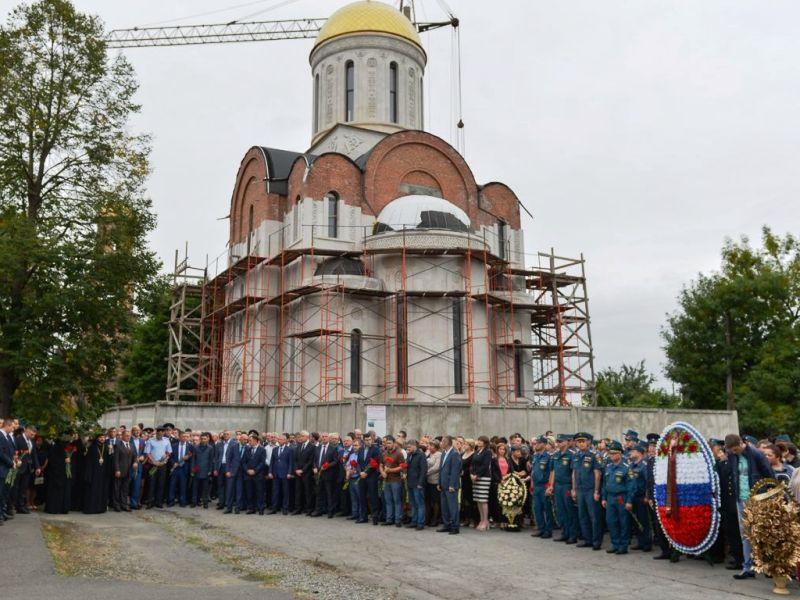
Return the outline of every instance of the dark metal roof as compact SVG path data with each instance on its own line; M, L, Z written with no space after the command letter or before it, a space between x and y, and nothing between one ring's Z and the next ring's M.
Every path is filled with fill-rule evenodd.
M334 257L325 260L318 265L315 271L314 275L365 275L364 265L362 261L354 258L344 257Z
M268 176L267 183L267 192L285 195L288 193L288 188L287 181L293 165L298 158L302 158L308 163L313 160L314 156L291 151L265 147L259 147L264 155L267 165Z

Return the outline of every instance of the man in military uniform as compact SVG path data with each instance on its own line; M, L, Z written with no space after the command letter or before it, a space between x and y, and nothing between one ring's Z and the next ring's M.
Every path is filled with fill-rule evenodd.
M655 464L659 435L655 433L647 434L648 446L648 456L646 462L646 471L647 479L645 488L646 492L646 497L655 540L661 551L659 554L653 557L654 560L662 560L671 559L672 553L669 542L662 529L657 514L657 508L655 502Z
M551 457L550 479L546 494L553 498L558 520L561 526L561 537L554 540L571 544L576 544L578 523L575 503L572 493L572 459L573 453L568 446L572 436L568 434L558 434L556 442L558 449Z
M623 458L628 459L630 451L635 445L639 443L638 432L630 429L623 434Z
M609 461L605 466L602 489L602 504L606 511L606 516L612 547L606 552L620 555L628 553L628 545L630 537L629 514L633 510L634 484L629 473L630 464L622 459L622 445L614 439L608 446Z
M633 483L634 492L633 497L633 508L632 513L638 544L630 549L646 552L652 551L652 533L650 517L646 496L647 474L647 466L644 457L647 452L647 447L641 443L632 447L630 451L630 464L629 475Z
M535 440L534 453L531 460L531 478L533 487L532 500L534 516L539 531L532 536L547 539L552 538L552 532L554 527L552 509L547 497L546 490L550 485L551 457L547 450L548 439L544 436L540 436Z
M585 432L580 432L575 435L578 450L572 458L572 494L576 499L578 507L578 517L582 541L576 547L591 547L595 550L600 550L602 543L602 528L598 518L598 504L600 500L601 482L601 463L597 456L589 449L591 435Z

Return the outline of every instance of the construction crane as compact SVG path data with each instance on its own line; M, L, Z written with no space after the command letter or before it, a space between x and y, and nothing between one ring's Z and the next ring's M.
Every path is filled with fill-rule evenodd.
M304 19L250 21L243 22L233 21L227 23L171 26L163 27L137 27L110 31L106 40L109 48L154 47L264 41L309 38L316 37L327 18L308 18ZM460 22L453 15L450 20L437 22L418 22L414 25L420 33L447 26L458 28Z

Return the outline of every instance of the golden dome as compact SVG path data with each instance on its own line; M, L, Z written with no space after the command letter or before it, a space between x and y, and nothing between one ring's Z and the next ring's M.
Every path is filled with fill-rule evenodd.
M321 29L315 43L315 48L326 41L341 36L356 33L377 33L393 35L407 40L422 48L420 37L414 26L404 14L392 7L379 1L363 0L345 6L331 15Z

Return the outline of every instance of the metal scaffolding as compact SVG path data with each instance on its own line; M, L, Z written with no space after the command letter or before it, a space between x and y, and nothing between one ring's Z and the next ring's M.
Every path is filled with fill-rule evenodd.
M202 342L204 337L202 313L206 279L206 270L188 265L188 247L183 259L179 261L179 251L175 251L175 261L172 279L172 297L170 307L168 365L166 399L170 401L191 400L198 401L207 393L200 383L201 376L205 369L201 353Z
M370 231L364 227L360 250L333 249L315 241L314 225L297 225L296 229L312 228L304 243L285 246L285 227L270 235L269 250L252 249L252 255L238 258L203 286L197 396L211 401L260 404L315 403L359 398L370 403L409 400L483 402L497 404L560 405L579 404L584 396L594 397L593 359L584 261L539 252L535 268L521 269L488 251L487 233L466 235L464 247L421 248L406 244L405 235L396 247L369 248ZM337 257L361 262L367 279L380 270L395 276L380 289L354 286L348 277L316 273L322 261ZM440 372L441 384L416 385L421 373ZM446 321L451 335L425 336L425 332ZM437 280L450 280L439 289L429 289L431 271ZM352 323L378 323L363 330ZM349 358L356 351L361 360L356 366Z

